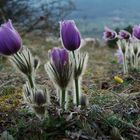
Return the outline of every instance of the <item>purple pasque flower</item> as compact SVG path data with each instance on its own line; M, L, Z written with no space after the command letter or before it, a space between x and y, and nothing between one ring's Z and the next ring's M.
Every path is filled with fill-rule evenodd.
M60 105L63 109L65 109L67 100L66 101L66 96L68 84L69 84L71 79L72 75L73 72L71 59L69 58L69 54L67 50L63 48L59 49L61 48L53 48L53 49L49 51L49 53L50 61L46 64L45 65L45 69L48 74L50 78L59 91L62 91L57 93L61 95L61 96L59 97Z
M53 49L49 51L49 57L50 57L52 62L55 66L57 69L58 69L67 63L68 63L69 59L69 57L68 53L65 49L55 48L57 47L53 48Z
M139 41L140 39L140 25L135 25L133 28L133 33L132 33L134 38L138 39Z
M77 27L76 26L74 21L72 20L63 20L65 21L61 21L60 24L60 34L63 45L67 50L72 51L73 51L79 48L81 43L81 41L80 32L79 32Z
M109 29L111 28L105 27L104 30L103 35L103 39L106 41L114 40L117 36L117 33L113 30Z
M45 65L45 69L49 75L50 77L56 85L58 85L60 89L66 89L67 86L70 81L72 73L72 64L69 57L69 54L67 50L63 48L53 48L53 49L49 51L49 53L50 61Z
M120 30L119 35L119 36L120 39L124 39L129 40L131 37L131 35L128 31L124 30Z
M118 48L115 54L115 55L117 58L119 64L123 64L123 54L121 50L119 49Z
M16 30L14 28L10 19L9 21L1 25L0 30L0 54L5 55L10 55L14 54L18 52L22 46L22 41L20 36Z

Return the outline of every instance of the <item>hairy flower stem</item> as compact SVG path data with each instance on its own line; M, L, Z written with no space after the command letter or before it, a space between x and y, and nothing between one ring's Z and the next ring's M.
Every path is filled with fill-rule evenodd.
M61 91L61 95L60 106L63 108L61 109L65 109L66 97L66 89L62 89Z
M133 68L134 67L133 63L134 65L133 60L133 56L131 54L130 59L130 67Z
M128 73L128 66L127 57L125 53L125 63L126 73Z
M72 52L75 63L75 68L77 66L76 57L75 56L75 52L73 50Z
M60 92L61 92L60 88L57 87L56 89L57 91L56 95L57 97L58 102L59 101L61 97L60 96Z
M75 89L74 87L75 91L75 95L76 105L78 106L80 101L79 92L79 80L78 76L74 74L74 79ZM76 52L72 51L74 60L75 60L75 68L74 73L77 69L77 64L76 60L75 53Z
M79 79L77 78L74 79L75 83L75 96L76 104L78 107L80 103L80 99L79 95L80 97L79 92Z
M137 70L138 66L138 58L136 54L134 60L135 58L135 67Z
M123 55L123 70L124 74L127 74L128 70L127 65L126 55L124 53Z
M28 76L28 80L31 88L35 88L35 86L34 79L32 75L28 75L27 78Z
M136 70L136 54L134 57L134 67Z

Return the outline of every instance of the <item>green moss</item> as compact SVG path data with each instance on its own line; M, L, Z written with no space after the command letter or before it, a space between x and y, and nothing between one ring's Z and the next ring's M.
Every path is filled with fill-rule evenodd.
M1 103L0 111L5 113L17 108L20 103L22 98L22 94L21 89L16 89L12 87L6 87L8 88L4 88L1 96L0 97L0 105Z

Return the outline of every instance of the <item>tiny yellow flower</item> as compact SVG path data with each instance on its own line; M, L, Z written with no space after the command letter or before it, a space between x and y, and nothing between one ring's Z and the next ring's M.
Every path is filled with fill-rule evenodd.
M124 82L122 78L118 76L114 76L114 79L117 83L122 84Z

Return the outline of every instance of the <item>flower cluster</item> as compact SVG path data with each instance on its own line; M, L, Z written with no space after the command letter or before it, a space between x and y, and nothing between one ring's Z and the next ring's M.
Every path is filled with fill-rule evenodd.
M69 85L74 85L73 98L74 104L78 107L80 104L83 109L88 103L87 95L81 94L81 81L84 70L86 66L88 56L87 53L81 53L80 50L81 38L80 33L75 25L74 21L68 20L60 22L60 33L61 39L63 46L63 48L54 47L53 49L49 50L48 54L49 56L49 60L47 64L45 64L45 69L48 74L50 78L53 82L58 92L58 99L60 102L60 107L65 110L68 106L68 95ZM23 96L25 101L36 114L40 119L48 116L48 107L50 104L50 100L49 94L46 88L37 85L35 80L36 72L40 64L39 58L33 56L29 49L25 46L22 45L22 41L20 36L13 26L10 19L7 23L3 24L0 28L0 54L8 57L12 63L16 68L26 79L26 84L23 85Z
M20 72L24 75L27 80L25 85L23 87L23 95L25 100L29 105L34 112L36 113L39 118L42 118L46 116L47 109L46 109L49 104L49 98L47 90L43 90L40 88L35 84L35 80L36 70L38 69L40 62L38 58L33 56L30 51L29 49L24 46L22 46L22 42L21 38L19 34L15 29L12 24L11 20L4 24L0 27L0 54L6 56L8 56L13 65L17 68L19 72Z
M64 21L60 22L60 34L62 41L64 49L65 48L71 53L72 53L73 70L73 75L72 80L73 78L74 92L74 105L75 103L77 107L78 106L80 105L80 101L82 96L81 95L81 81L82 75L86 66L88 56L87 53L82 53L80 52L81 38L80 33L77 28L74 22L75 21L67 20L69 21Z
M66 109L68 104L68 97L67 93L68 87L72 80L74 87L74 93L73 97L74 97L73 101L76 106L78 106L80 105L81 95L81 78L84 71L85 66L86 66L88 55L85 53L81 53L80 50L81 38L80 33L77 28L74 22L75 21L69 20L66 21L64 21L60 22L60 35L63 46L63 48L53 48L53 49L49 51L49 57L50 61L45 65L46 72L49 74L50 78L53 82L55 86L58 90L56 90L60 93L57 93L59 101L60 101L60 106L64 109Z
M118 49L115 55L116 55L117 58L119 63L122 64L123 64L123 68L124 74L129 73L127 72L131 69L138 69L139 67L139 60L140 48L139 50L140 42L140 26L135 25L133 28L132 34L125 30L120 30L117 36L117 33L115 31L108 28L105 28L104 34L103 37L105 40L106 41L115 40L115 39L119 40L117 42Z

